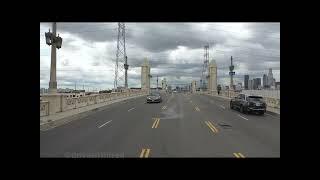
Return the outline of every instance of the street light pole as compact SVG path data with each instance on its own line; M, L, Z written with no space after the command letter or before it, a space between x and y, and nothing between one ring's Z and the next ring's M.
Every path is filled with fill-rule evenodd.
M50 75L49 90L49 94L55 94L57 93L57 89L56 72L56 47L55 43L52 43L51 46L51 60ZM56 35L56 22L54 22L52 26L52 32L54 38Z
M50 31L45 33L46 43L46 44L50 46L51 44L51 60L50 73L49 90L48 88L49 94L55 94L57 93L57 89L56 72L56 48L60 49L62 44L62 38L58 36L57 38L56 33L56 22L54 22L52 26L52 28L53 32L51 33Z

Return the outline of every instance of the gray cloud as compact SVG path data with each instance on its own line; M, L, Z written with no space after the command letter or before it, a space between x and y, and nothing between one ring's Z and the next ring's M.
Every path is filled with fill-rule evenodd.
M138 68L138 74L131 73L129 79L129 85L138 86L140 82L140 67L145 57L149 59L152 68L151 73L155 76L166 77L168 82L175 83L189 83L192 79L199 80L201 75L203 59L203 47L206 43L210 43L210 58L214 57L218 66L218 78L228 78L228 67L230 63L230 56L234 56L236 78L241 79L244 74L250 74L252 77L267 73L268 68L273 68L275 71L280 69L280 23L247 23L245 27L249 30L250 34L249 38L243 38L237 33L237 29L228 29L224 28L218 24L209 24L207 29L201 28L199 23L126 23L127 30L126 35L127 51L129 67L129 71L134 68ZM89 47L94 47L93 42L112 43L99 53L88 54L91 58L90 62L91 68L106 67L114 67L115 59L117 32L117 23L58 23L57 30L63 38L63 52L67 51L71 54L82 50L84 44L77 44L79 38L84 41L85 45ZM78 72L60 73L63 76L57 77L61 83L68 84L72 84L76 80L83 80L92 86L102 84L113 84L113 74L107 76L97 73L84 72L80 68ZM192 50L200 48L201 52L196 59L190 59L189 63L181 63L182 58L177 55L177 60L170 59L169 56L172 50L177 50L178 46L183 46L188 48L186 55ZM65 57L62 57L59 63L63 66L68 66L70 61L73 57L69 55ZM42 81L48 80L49 74L45 71L41 71L40 76L41 84L46 84ZM44 32L51 28L49 23L40 23L40 33ZM50 55L47 50L40 50L40 57ZM153 77L152 82L156 82Z

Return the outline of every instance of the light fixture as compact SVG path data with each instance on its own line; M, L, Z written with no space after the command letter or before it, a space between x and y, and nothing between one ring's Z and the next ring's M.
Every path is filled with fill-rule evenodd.
M62 43L62 39L63 38L59 37L59 33L57 38L56 36L56 40L55 44L56 42L56 46L59 50L61 47Z
M52 33L50 32L50 28L48 33L47 31L45 34L46 42L46 44L51 45L52 43Z

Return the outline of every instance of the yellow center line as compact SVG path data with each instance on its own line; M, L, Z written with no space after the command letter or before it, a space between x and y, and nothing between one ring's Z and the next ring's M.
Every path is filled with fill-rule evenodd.
M153 122L152 128L154 128L157 121L157 119L155 119L154 124Z
M157 128L160 120L160 118L152 118L155 119L154 124L153 122L152 128Z
M245 158L245 156L243 154L239 153L234 153L232 154L238 158Z
M208 122L211 126L211 127L215 129L216 132L218 132L218 130L209 120Z
M245 158L245 156L240 153L237 153L243 158Z
M210 128L213 133L215 133L215 131L206 120L205 122L209 128Z
M150 151L150 149L147 149L147 150L145 154L146 159L149 155Z
M160 119L159 117L156 125L156 129L157 128L159 124Z
M140 158L144 158L142 157L146 158L149 157L150 149L142 149L141 153L140 154Z
M142 158L146 149L142 149L140 156L140 158Z
M238 153L233 153L233 155L237 157L238 159L239 157L240 156L236 154Z

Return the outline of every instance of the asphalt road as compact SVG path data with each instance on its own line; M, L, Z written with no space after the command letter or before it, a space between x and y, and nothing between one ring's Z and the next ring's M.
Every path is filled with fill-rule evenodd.
M229 109L229 101L218 97L211 97L204 95L185 94L181 93L163 94L163 103L145 104L145 96L110 105L107 109L93 113L86 117L73 121L69 123L46 131L40 131L40 157L142 157L146 158L159 157L227 157L238 158L261 157L280 157L280 117L270 114L261 115L243 114L235 110Z

